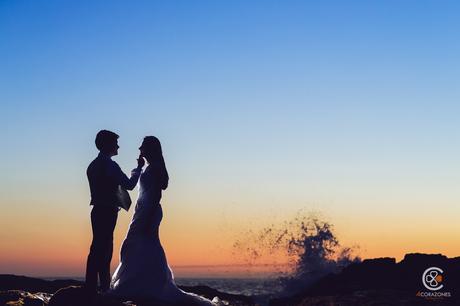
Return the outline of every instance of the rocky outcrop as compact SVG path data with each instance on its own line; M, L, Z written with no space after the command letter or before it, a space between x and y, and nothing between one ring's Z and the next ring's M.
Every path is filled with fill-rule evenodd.
M43 293L39 293L33 294L25 291L19 290L9 290L7 291L0 291L0 305L17 306L42 306L46 305L51 297L51 294Z
M231 305L238 306L246 306L252 305L256 306L252 298L248 296L237 294L231 294L219 291L214 289L207 286L178 286L183 290L187 292L191 292L207 298L211 300L215 297L218 297L219 300L226 301L231 301Z
M53 293L60 289L64 287L71 286L78 286L84 283L74 280L57 280L49 281L41 279L23 276L11 275L5 274L0 276L0 291L10 290L14 290L18 289L34 293L38 292L49 293Z
M270 300L270 306L309 305L411 305L425 305L429 300L416 295L422 291L430 291L423 286L422 275L427 268L437 267L443 270L443 292L450 292L452 296L445 298L430 299L430 305L460 305L460 257L450 259L440 254L407 254L401 262L397 263L394 258L387 258L367 259L360 263L354 263L343 269L340 273L327 275L294 296Z
M421 254L415 253L406 255L403 260L397 263L394 258L387 258L367 259L360 263L354 263L346 267L339 273L327 275L293 295L270 300L269 306L370 306L397 305L402 306L425 305L433 306L448 305L460 305L460 257L448 258L440 254ZM70 280L51 281L11 275L0 275L0 306L145 306L173 306L150 300L122 301L98 294L89 292L84 289L81 282ZM206 286L194 286L192 287L181 287L184 291L192 292L212 299L216 297L223 301L227 301L229 306L256 306L252 298L247 296L229 294L215 290ZM437 267L443 271L438 279L443 286L442 290L429 290L422 284L422 274L429 267ZM450 296L435 297L419 295L424 292L448 292Z
M122 301L86 290L83 286L83 283L73 280L66 280L50 281L22 276L8 275L0 275L0 306L6 305L11 306L115 306L172 306L158 301L150 300ZM224 293L206 286L180 286L181 289L212 299L217 297L217 299L230 306L255 306L252 298L247 296Z
M185 305L172 304L154 300L151 299L145 300L140 299L131 301L124 301L108 296L101 295L93 292L87 291L84 287L78 286L71 286L59 290L53 295L49 302L48 306L119 306L194 306L189 304ZM250 297L224 293L205 286L196 286L194 287L184 287L183 289L189 292L192 292L211 299L215 298L215 300L224 301L224 305L237 306L255 306Z

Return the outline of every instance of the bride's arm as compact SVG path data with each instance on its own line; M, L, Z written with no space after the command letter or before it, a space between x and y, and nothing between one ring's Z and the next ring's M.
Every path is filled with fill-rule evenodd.
M127 190L133 190L137 183L140 175L142 171L142 166L138 163L138 167L132 170L131 173L131 177L129 178L123 172L117 163L114 162L114 165L111 170L112 170L111 176L114 177L118 184L123 188Z

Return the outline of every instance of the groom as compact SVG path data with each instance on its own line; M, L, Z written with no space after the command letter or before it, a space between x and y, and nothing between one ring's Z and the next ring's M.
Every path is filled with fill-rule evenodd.
M90 203L93 207L91 213L91 220L93 239L87 261L86 276L86 287L91 290L97 291L98 276L100 283L100 291L106 291L110 287L110 265L113 249L113 232L116 224L119 207L119 201L117 195L120 185L123 189L132 190L136 185L144 165L144 160L140 157L138 160L138 165L136 169L132 170L130 179L125 175L117 163L110 158L118 154L118 135L110 131L102 130L97 133L95 141L96 147L100 152L88 167L87 172L91 196L91 201Z

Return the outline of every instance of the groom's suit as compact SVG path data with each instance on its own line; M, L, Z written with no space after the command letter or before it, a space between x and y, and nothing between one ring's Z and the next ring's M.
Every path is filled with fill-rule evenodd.
M97 280L99 276L101 290L108 290L110 283L110 265L113 249L113 232L116 224L119 207L118 206L118 198L119 186L125 189L130 190L134 189L141 173L142 168L138 167L131 172L131 177L129 178L124 174L118 164L105 154L99 153L98 157L92 161L87 170L87 175L89 183L91 195L91 200L90 205L94 205L91 212L91 219L93 238L87 261L86 278L86 287L93 289L97 289Z

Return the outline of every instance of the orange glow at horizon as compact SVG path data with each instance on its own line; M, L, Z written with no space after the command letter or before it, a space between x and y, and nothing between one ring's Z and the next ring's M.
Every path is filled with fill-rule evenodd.
M37 216L24 215L20 218L10 219L3 226L1 239L2 243L2 250L0 254L0 273L10 273L37 276L83 276L91 237L89 218L89 207L86 214L82 214L81 218L72 217L65 220L48 218L43 214L37 221ZM242 238L243 229L248 229L250 225L245 225L234 215L234 225L223 229L220 219L208 217L206 224L186 218L186 214L173 216L173 211L166 206L165 218L161 227L161 238L169 263L177 276L184 276L213 274L220 275L254 275L274 271L278 272L286 269L280 266L274 267L274 263L281 265L288 262L288 257L269 258L253 262L253 266L248 265L241 254L236 254L233 245L236 240ZM354 222L352 227L340 217L334 227L342 246L358 245L357 254L363 258L386 257L395 257L399 262L406 253L416 252L431 253L442 253L450 257L458 256L460 249L455 234L459 230L454 223L449 223L448 228L439 227L435 232L429 227L423 227L422 220L418 222L412 221L409 226L401 219L391 224L392 228L385 227L386 221L359 218L359 222ZM119 258L119 249L129 224L132 211L128 213L121 211L115 233L115 238L112 269L116 268ZM262 217L251 225L254 232L268 224Z

